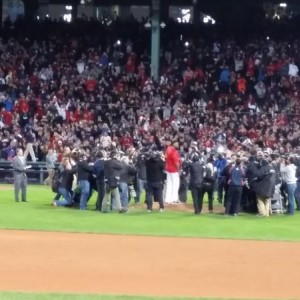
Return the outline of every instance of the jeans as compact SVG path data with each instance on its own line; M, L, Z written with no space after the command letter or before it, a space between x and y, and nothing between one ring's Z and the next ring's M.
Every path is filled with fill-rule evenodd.
M87 180L80 180L79 182L79 186L81 190L80 204L80 208L81 210L85 210L87 206L87 202L90 197L90 182Z
M294 195L296 188L296 184L287 184L288 200L288 209L287 213L290 214L294 214L295 207L294 207L295 205L294 204L295 200Z
M225 213L226 214L238 214L240 209L240 205L243 188L242 186L229 186L228 191L228 197L226 202Z
M140 200L141 194L143 190L146 190L147 181L139 178L137 178L137 193L135 201L136 203L140 202Z
M72 196L70 190L68 190L65 188L59 187L58 189L58 193L63 196L63 199L61 200L55 200L56 205L59 206L68 206L72 204Z
M296 202L297 210L300 210L300 181L298 181L296 185L296 189L294 194Z
M114 188L110 188L106 182L105 187L105 196L102 203L102 207L101 211L105 213L109 211L110 209L110 207L113 207L112 208L120 211L122 208L120 198L119 188L118 187ZM112 205L110 205L110 200L113 202Z
M129 197L128 192L128 184L125 182L120 182L119 184L120 194L121 204L123 209L127 209L128 207L128 201Z

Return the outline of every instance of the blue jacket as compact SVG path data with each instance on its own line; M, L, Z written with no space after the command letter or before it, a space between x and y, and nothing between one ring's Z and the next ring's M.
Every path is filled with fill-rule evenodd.
M7 112L11 112L13 108L14 103L13 102L8 100L4 100L5 108Z
M230 78L230 74L228 69L223 69L221 72L220 77L220 81L224 83L229 84Z
M224 158L220 159L217 159L214 163L215 168L216 166L218 177L221 177L222 176L221 173L224 169L227 163L227 160Z
M245 173L242 167L240 166L232 166L229 171L230 176L229 179L229 183L228 181L229 186L243 186L244 184Z

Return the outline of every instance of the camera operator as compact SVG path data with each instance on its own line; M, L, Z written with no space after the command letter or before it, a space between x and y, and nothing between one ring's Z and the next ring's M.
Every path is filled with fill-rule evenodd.
M163 191L165 175L165 163L163 159L161 154L154 148L151 153L147 155L145 163L146 169L147 183L146 196L146 200L147 208L148 212L152 212L153 206L153 197L154 201L159 203L159 211L162 212L164 211L163 195Z
M205 165L205 170L203 180L201 195L201 205L203 202L203 198L206 192L208 196L208 208L210 213L213 213L213 201L214 197L213 196L215 183L217 176L217 170L215 166L214 168L213 162L214 164L214 160L213 156L210 156L207 160L207 161Z
M135 203L139 203L140 201L141 194L143 190L146 190L147 179L146 174L146 150L144 147L140 152L137 158L136 166L137 172L137 187Z
M122 170L120 172L120 179L119 184L120 196L122 207L122 212L126 213L128 211L129 193L129 187L133 182L134 177L136 172L135 168L130 164L130 161L128 156L123 156L121 159L122 166Z
M110 159L106 161L104 165L105 183L105 195L102 204L102 210L101 208L102 213L107 213L109 209L110 205L110 202L111 194L114 199L114 204L116 209L121 213L123 212L122 209L120 197L119 188L120 173L122 169L122 163L118 160L119 158L118 152L114 149L110 154Z
M228 198L228 193L229 183L228 185L230 178L230 170L232 166L233 165L234 165L236 157L235 156L231 156L233 157L227 159L227 164L221 173L221 177L222 175L225 179L224 186L224 206L226 209L226 205ZM232 214L232 208L230 211L230 214Z
M97 210L101 211L102 205L103 200L105 192L104 175L104 171L105 157L106 155L104 151L99 151L97 154L97 159L94 164L93 171L93 172L96 177L97 193L99 194L97 195L96 210Z
M250 212L257 213L257 203L256 194L253 188L253 183L255 182L256 176L256 172L258 164L258 163L255 156L253 155L249 157L246 168L246 176L248 184L247 185L247 190L245 194L247 203L246 204L244 208L244 210Z
M91 185L90 178L93 172L93 166L87 163L87 156L85 152L83 152L79 154L79 159L77 163L77 170L79 186L81 191L80 202L80 210L85 210L87 206L88 201L91 196Z
M179 195L179 199L181 203L186 203L187 201L187 195L188 191L189 181L188 175L189 171L188 161L186 159L186 154L183 152L180 153L181 163L181 168L179 173L180 177Z
M270 215L271 211L270 204L270 200L273 196L275 191L276 177L276 171L274 167L271 163L271 157L259 151L258 156L259 160L259 164L256 165L256 169L254 169L255 178L252 182L252 187L256 194L257 198L258 216L267 217Z
M190 188L192 196L194 208L194 213L197 215L201 213L203 204L202 187L203 183L204 171L205 167L198 154L195 153L191 159L189 163L189 168L190 184Z

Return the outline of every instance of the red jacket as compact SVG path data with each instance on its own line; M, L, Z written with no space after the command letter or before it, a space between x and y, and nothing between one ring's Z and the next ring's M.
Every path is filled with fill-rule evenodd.
M166 155L166 171L170 173L175 173L179 172L180 158L179 153L174 147L170 146L168 146L166 150L165 157Z

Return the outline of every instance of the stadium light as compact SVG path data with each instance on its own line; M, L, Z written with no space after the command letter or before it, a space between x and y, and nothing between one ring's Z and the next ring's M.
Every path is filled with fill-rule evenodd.
M66 22L70 23L72 20L72 14L64 14L63 16L63 20Z
M189 42L187 40L184 45L186 46L184 47L189 47Z
M72 6L68 5L64 8L66 8L66 10L70 11L74 8Z
M163 21L160 25L160 26L163 30L166 26L166 25Z
M144 26L146 29L150 29L151 28L151 24L149 20L148 19L147 24L146 22Z
M279 6L283 8L286 8L287 7L287 3L280 3Z

